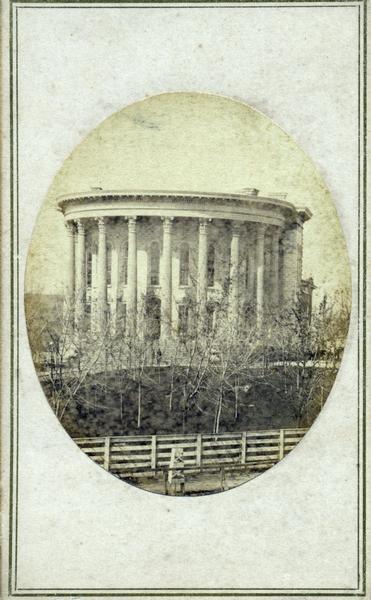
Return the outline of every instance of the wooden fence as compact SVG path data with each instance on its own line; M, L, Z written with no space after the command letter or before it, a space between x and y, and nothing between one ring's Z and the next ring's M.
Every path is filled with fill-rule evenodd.
M152 477L169 471L172 448L181 448L185 470L189 473L222 469L226 471L244 468L255 470L268 468L280 460L293 449L306 433L307 429L299 428L297 429L287 429L215 434L130 436L75 438L75 442L90 458L111 472L125 478Z

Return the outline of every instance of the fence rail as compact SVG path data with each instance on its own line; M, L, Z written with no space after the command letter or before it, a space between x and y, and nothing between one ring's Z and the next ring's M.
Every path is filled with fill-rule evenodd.
M156 476L162 472L168 472L170 468L171 453L173 448L182 449L183 469L189 473L217 469L232 470L240 468L263 469L268 468L280 460L293 449L306 433L307 428L269 430L214 434L203 434L135 436L123 436L75 438L75 442L89 457L109 471L122 477L147 477Z

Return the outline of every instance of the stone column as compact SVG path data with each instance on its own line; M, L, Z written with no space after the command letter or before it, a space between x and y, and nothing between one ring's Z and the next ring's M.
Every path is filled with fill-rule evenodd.
M112 240L110 234L110 240L112 244L112 250L111 257L112 255L111 278L111 309L110 319L111 331L116 334L117 318L117 310L119 290L119 262L120 264L119 250L117 236L112 236Z
M272 242L271 233L269 228L267 228L265 236L264 245L264 297L263 301L264 305L264 310L266 309L267 315L271 305L271 276L272 256L271 252L272 246Z
M249 232L248 253L248 279L247 284L248 298L250 302L254 302L255 281L256 269L256 232L254 231Z
M66 225L68 237L67 260L67 269L66 300L69 310L72 310L73 308L75 296L75 225L73 221L67 221Z
M75 302L75 321L77 324L81 324L84 317L85 307L86 285L86 275L85 252L85 226L82 220L79 219L76 221L77 225L77 235L76 260L75 268L76 272Z
M171 336L172 326L171 320L172 306L172 232L173 218L166 217L162 219L163 223L163 242L162 253L161 276L161 337L168 338Z
M282 303L285 308L289 308L296 300L299 289L301 274L301 247L302 229L301 225L297 223L293 223L286 228L283 235L282 244L283 249L282 278Z
M230 254L230 288L229 297L230 317L233 323L236 324L238 319L239 311L239 289L240 267L240 235L241 231L239 223L232 223L232 230Z
M98 246L97 269L97 323L98 331L104 332L106 327L107 297L107 251L106 228L106 220L103 218L97 218L98 228Z
M280 292L279 269L280 247L280 237L281 233L280 228L276 227L272 232L271 261L271 305L274 310L279 306L280 298Z
M208 221L205 219L200 219L199 224L198 256L198 276L197 297L199 305L199 314L201 322L205 318L206 314L207 290L207 260L208 238Z
M263 322L264 302L264 253L265 237L266 225L258 223L256 233L256 321L258 329L260 330Z
M127 282L127 290L126 294L127 300L127 316L128 330L131 335L135 335L136 331L137 313L137 226L136 228L137 221L137 217L130 217L128 220L128 249Z

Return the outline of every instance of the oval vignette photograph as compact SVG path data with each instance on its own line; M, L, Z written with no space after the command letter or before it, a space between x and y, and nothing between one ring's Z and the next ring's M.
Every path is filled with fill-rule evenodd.
M345 346L351 307L350 269L345 241L334 202L319 172L297 143L271 119L243 102L212 94L178 92L152 96L128 106L110 116L87 135L62 164L41 204L28 252L25 286L26 321L33 360L44 395L61 426L88 457L115 477L150 492L176 496L193 496L227 491L260 475L290 454L319 415L333 387Z

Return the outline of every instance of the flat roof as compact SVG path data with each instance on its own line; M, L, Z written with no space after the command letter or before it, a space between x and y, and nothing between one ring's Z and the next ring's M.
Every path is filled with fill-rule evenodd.
M108 190L97 187L92 187L89 191L79 192L74 192L58 197L58 205L63 209L63 205L71 201L76 201L106 199L114 200L121 197L138 198L150 197L153 198L160 197L172 198L217 199L226 201L230 200L247 201L255 203L268 203L279 208L287 209L301 214L303 220L311 219L312 213L307 207L297 207L292 203L283 198L285 194L277 192L277 198L273 194L270 196L259 196L259 189L251 188L234 192L209 192L182 190L160 190L132 189Z

